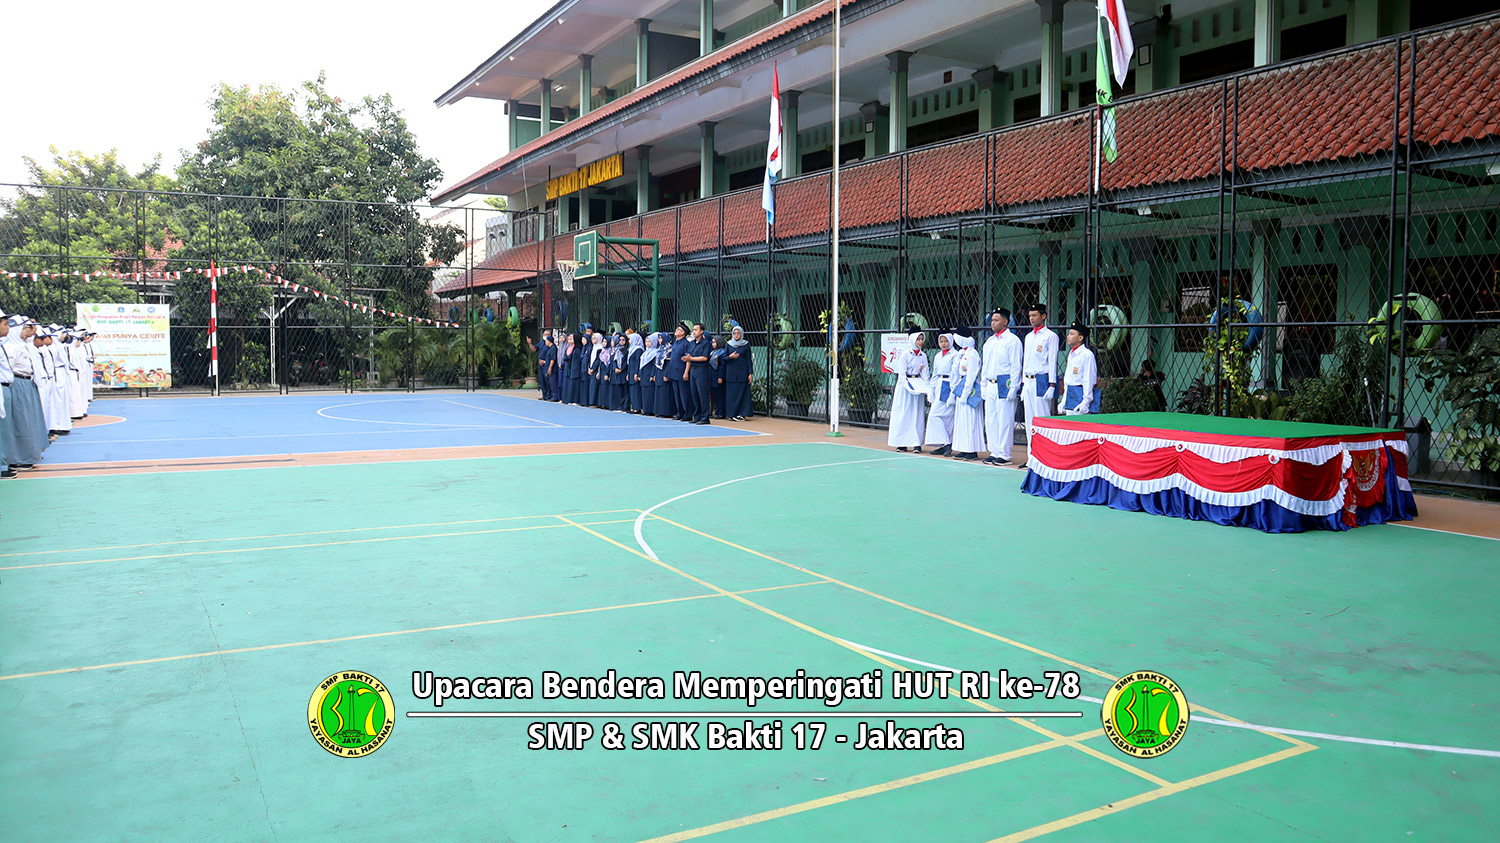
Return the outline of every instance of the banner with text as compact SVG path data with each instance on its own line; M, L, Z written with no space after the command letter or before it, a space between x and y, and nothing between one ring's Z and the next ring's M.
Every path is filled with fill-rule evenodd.
M77 327L98 334L92 343L95 354L95 368L92 381L98 388L170 388L172 384L169 331L169 304L152 304L76 303Z

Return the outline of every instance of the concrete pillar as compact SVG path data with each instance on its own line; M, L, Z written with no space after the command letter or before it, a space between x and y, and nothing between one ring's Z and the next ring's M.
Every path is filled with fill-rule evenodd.
M593 110L592 102L593 98L592 75L592 55L580 55L580 75L579 80L580 100L579 113L580 117L587 114Z
M507 119L508 141L508 151L516 149L518 145L518 110L519 102L515 101L511 101L506 103Z
M552 87L552 81L548 79L541 79L540 84L540 135L545 135L551 131Z
M700 184L699 199L715 196L715 128L717 124L711 121L706 121L698 124L700 131Z
M984 131L1004 126L1013 122L1013 104L1010 92L1011 88L1010 74L999 71L996 67L992 66L975 71L971 78L977 83L978 121L978 130Z
M635 147L637 155L636 184L636 206L638 214L645 213L651 210L652 198L651 181L649 163L649 154L650 146L644 145Z
M1252 278L1251 302L1260 310L1263 320L1269 322L1278 321L1279 283L1279 265L1276 244L1281 227L1278 219L1255 220L1252 224L1251 264ZM1271 327L1263 338L1252 364L1251 384L1260 384L1273 388L1278 386L1277 335L1281 329Z
M1254 38L1254 64L1258 67L1280 62L1281 24L1282 13L1280 0L1256 0L1255 5Z
M782 93L782 101L783 115L782 120L783 130L782 147L783 161L782 178L790 178L801 174L801 155L798 137L798 118L800 91L790 90Z
M1136 47L1135 94L1142 94L1167 87L1160 72L1164 65L1162 51L1170 44L1166 28L1158 18L1154 18L1132 25L1132 37Z
M714 50L714 5L713 0L699 0L700 18L700 56L706 55Z
M1063 41L1063 6L1066 0L1036 0L1041 12L1041 117L1061 113L1063 109Z
M1410 0L1350 0L1346 29L1346 44L1351 46L1410 30Z
M579 229L582 230L591 227L591 214L589 205L591 192L590 188L584 188L578 193L579 207Z
M636 57L636 84L637 88L645 86L649 80L648 74L649 58L649 26L651 21L647 19L637 19Z
M912 53L905 51L896 51L887 55L891 77L890 94L890 114L888 151L893 152L906 150L907 132L910 111L908 92L908 82L909 60Z
M561 234L570 231L572 221L571 207L573 195L560 195L557 200L558 233Z
M1049 309L1048 324L1059 324L1060 315L1058 289L1058 281L1061 246L1058 241L1040 241L1038 245L1038 301Z
M868 159L884 154L888 151L885 147L889 140L888 131L889 109L875 100L860 106L860 112L866 147L864 157ZM835 161L839 154L839 150L834 150Z

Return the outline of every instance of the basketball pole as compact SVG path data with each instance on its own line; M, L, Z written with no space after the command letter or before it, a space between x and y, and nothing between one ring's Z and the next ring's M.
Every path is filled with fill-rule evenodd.
M833 145L831 210L832 214L832 243L831 256L832 302L829 356L831 361L831 374L828 393L828 409L830 421L829 437L839 437L843 435L839 430L839 392L840 384L837 354L840 317L839 300L839 243L840 217L839 213L840 133L840 65L841 9L843 0L834 0L833 52Z

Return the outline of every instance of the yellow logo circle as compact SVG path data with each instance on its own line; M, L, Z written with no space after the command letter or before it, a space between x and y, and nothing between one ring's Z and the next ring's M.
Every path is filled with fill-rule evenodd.
M320 683L311 698L308 708L308 723L312 735L325 750L341 757L361 757L375 752L390 737L395 721L395 710L393 700L386 686L373 676L356 671L340 671L329 676Z
M1156 757L1172 749L1182 740L1189 722L1189 707L1180 687L1168 677L1153 671L1137 671L1123 677L1112 685L1104 700L1101 717L1106 734L1114 745L1126 754L1140 758Z

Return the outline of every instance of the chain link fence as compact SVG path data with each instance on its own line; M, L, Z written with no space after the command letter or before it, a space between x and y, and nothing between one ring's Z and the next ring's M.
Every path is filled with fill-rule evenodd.
M845 166L840 170L839 303L832 304L831 175L826 171L783 181L776 188L777 222L768 232L758 188L668 208L596 227L605 236L654 239L661 255L654 325L648 286L621 279L590 279L564 290L555 261L571 257L574 233L556 234L554 214L510 214L513 247L476 250L487 228L477 212L287 199L142 193L59 187L0 186L0 268L9 273L0 307L51 321L72 321L71 303L127 295L172 306L173 391L210 390L205 267L252 264L332 299L245 282L219 289L220 390L490 388L534 377L534 355L526 341L544 328L661 329L698 320L716 332L738 322L754 347L756 413L880 427L887 423L894 376L880 370L884 334L939 330L961 325L984 332L991 308L1009 307L1022 327L1029 304L1045 303L1054 328L1087 323L1100 364L1103 412L1156 410L1401 428L1409 432L1414 480L1429 485L1500 492L1500 99L1500 22L1493 18L1415 33L1119 102L1108 116L1091 108ZM1114 122L1118 153L1112 162L1098 156L1103 119ZM841 405L829 407L827 383L838 365ZM839 325L839 351L829 349L829 322ZM83 277L102 268L126 279Z

